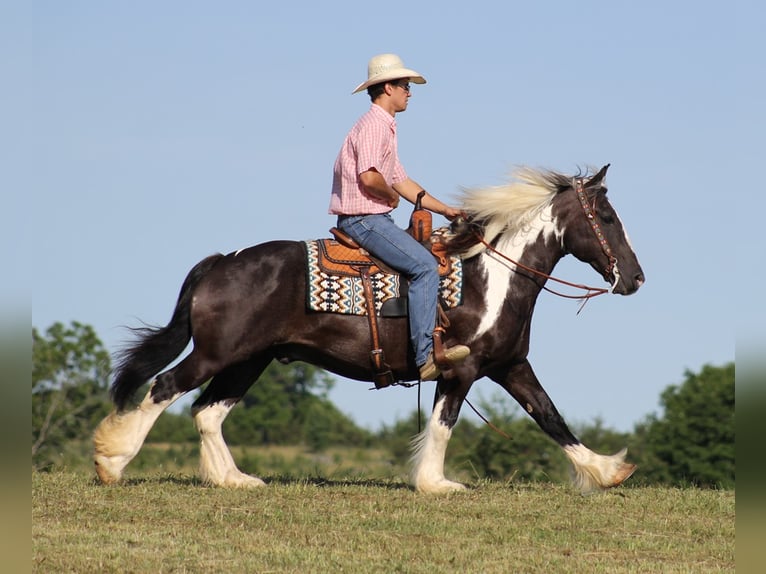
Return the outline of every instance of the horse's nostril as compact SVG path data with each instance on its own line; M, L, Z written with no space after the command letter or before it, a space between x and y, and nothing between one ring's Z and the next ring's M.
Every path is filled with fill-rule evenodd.
M635 282L638 287L642 286L644 284L645 280L643 273L638 273L634 278Z

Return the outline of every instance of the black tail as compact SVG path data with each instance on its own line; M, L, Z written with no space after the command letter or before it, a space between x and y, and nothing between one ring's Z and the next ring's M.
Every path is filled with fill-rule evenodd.
M118 410L122 411L138 389L180 354L185 348L191 337L190 311L193 292L197 284L215 265L224 255L217 254L208 257L195 265L184 280L173 315L168 325L164 327L151 327L136 329L137 341L118 353L114 380L110 391L111 397Z

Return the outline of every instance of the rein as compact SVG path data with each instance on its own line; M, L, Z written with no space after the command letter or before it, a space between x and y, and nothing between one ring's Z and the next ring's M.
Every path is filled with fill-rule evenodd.
M584 182L582 178L575 178L573 186L585 215L603 251L610 261L604 274L608 275L611 271L614 275L615 279L610 288L593 287L564 280L525 265L512 259L492 246L477 230L473 232L479 242L485 246L488 250L509 262L515 266L533 274L576 289L587 291L582 295L572 295L559 292L543 285L543 289L559 297L581 300L582 304L578 310L578 314L589 299L607 293L612 293L620 280L620 276L616 258L613 254L610 246L597 220L594 210L589 203L584 188Z
M509 257L498 250L484 239L478 232L475 232L476 239L490 251L509 262L515 266L531 273L573 288L581 289L588 292L583 295L572 295L559 292L544 286L541 288L553 294L564 298L577 299L588 299L611 291L611 289L597 287L593 287L575 283L560 279L533 268L527 266Z

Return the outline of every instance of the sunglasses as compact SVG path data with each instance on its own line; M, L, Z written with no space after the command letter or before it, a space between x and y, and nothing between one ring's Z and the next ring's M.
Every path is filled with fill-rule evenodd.
M405 82L403 83L394 83L391 85L397 86L403 89L405 92L410 93L410 86L409 82Z

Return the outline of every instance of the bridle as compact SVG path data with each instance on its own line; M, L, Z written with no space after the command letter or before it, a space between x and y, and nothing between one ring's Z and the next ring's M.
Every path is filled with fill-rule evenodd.
M595 210L588 201L587 196L584 190L584 179L580 177L573 179L573 186L577 195L586 217L601 246L602 250L609 260L605 273L607 276L612 272L615 278L614 282L609 290L610 294L613 291L620 279L620 274L617 265L617 259L614 255L597 219Z
M585 189L584 177L573 178L572 186L577 196L584 213L604 253L609 261L605 274L608 278L609 273L613 273L614 281L610 288L593 287L560 279L516 261L499 251L484 238L478 231L474 231L476 238L491 252L511 263L516 267L533 274L573 288L580 289L587 293L579 295L572 295L559 292L543 285L543 289L555 295L565 298L583 300L578 312L578 314L588 300L599 295L613 292L620 279L620 273L617 265L617 261L597 219L594 207L589 203Z

